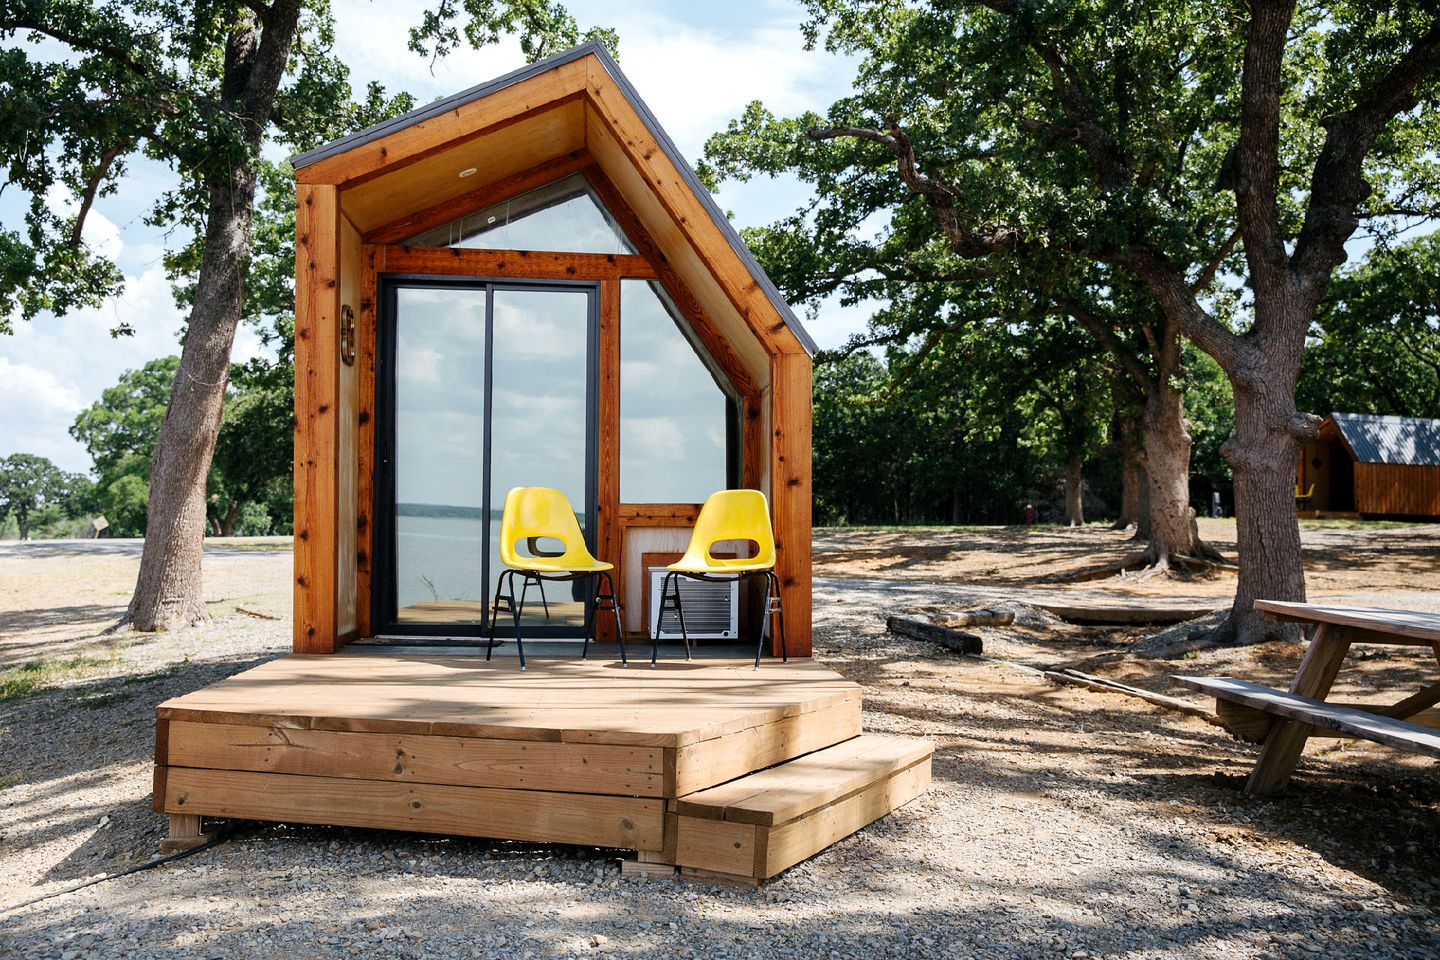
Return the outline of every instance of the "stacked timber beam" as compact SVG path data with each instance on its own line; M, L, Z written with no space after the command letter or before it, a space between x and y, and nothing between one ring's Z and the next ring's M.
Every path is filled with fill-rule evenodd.
M928 786L931 747L924 741L862 735L859 686L810 661L751 668L748 662L664 663L659 670L620 670L616 664L587 661L538 661L524 674L507 661L336 655L284 657L158 707L154 808L171 815L173 832L196 837L203 815L635 849L646 864L710 871L752 881L769 877L914 798Z

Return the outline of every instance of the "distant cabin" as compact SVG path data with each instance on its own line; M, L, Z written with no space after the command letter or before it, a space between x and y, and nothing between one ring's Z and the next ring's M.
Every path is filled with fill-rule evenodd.
M1322 422L1317 438L1303 447L1297 468L1296 503L1302 516L1334 514L1406 518L1440 518L1440 420L1408 417L1333 413Z

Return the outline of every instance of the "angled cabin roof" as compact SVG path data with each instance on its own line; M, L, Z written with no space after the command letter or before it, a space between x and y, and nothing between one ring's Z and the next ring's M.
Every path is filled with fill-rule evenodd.
M1330 419L1354 459L1359 462L1397 465L1440 466L1440 420L1433 419L1346 413L1332 413Z
M595 162L621 193L707 311L720 314L724 298L770 353L815 352L817 346L603 45L592 41L292 158L299 182L332 184L339 188L342 212L369 242L393 242L408 220L418 221L440 201L479 194L482 186L533 183L537 177L564 175L586 162Z

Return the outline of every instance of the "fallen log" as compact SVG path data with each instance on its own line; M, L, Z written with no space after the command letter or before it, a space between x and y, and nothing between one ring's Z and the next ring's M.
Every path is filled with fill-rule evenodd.
M887 629L893 633L911 638L936 643L960 654L980 654L984 651L982 638L974 634L928 622L893 616L886 619Z
M1015 618L1013 611L996 608L983 608L957 612L946 616L946 627L982 626L1000 626L1012 624Z
M1200 718L1213 725L1225 727L1225 723L1209 709L1182 699L1146 690L1117 681L1084 673L1068 668L1061 671L1045 671L1043 676L1055 683L1074 685L1103 692L1116 693L1140 699L1157 706Z

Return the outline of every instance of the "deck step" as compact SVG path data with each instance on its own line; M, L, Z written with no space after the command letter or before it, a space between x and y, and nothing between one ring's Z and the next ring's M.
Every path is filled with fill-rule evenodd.
M765 880L923 794L929 784L932 746L927 740L866 734L741 778L676 799L672 806L675 817L675 861L679 866Z
M1409 722L1381 716L1351 707L1317 700L1231 677L1173 676L1173 682L1214 696L1219 700L1237 703L1268 713L1420 754L1440 758L1440 732Z

